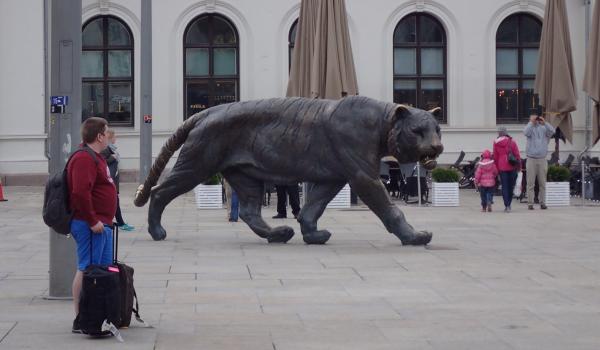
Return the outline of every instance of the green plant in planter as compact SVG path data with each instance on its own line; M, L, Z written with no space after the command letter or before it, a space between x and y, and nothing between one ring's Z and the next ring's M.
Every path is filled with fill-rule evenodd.
M206 185L220 185L222 176L218 173L214 175L202 184Z
M571 174L570 170L567 168L563 166L557 165L551 165L548 167L547 176L547 180L551 182L565 182L570 180Z
M444 168L437 168L432 171L432 178L434 182L443 183L447 183L458 182L460 178L459 174L456 170L452 169Z

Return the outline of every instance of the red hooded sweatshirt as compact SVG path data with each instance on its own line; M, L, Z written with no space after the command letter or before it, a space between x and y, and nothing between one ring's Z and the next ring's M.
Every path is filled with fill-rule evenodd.
M494 162L499 172L500 171L512 171L520 169L520 165L521 159L519 150L517 145L511 137L507 136L500 136L494 141L493 150L493 154ZM509 148L513 154L519 161L519 165L515 166L511 165L508 161L508 152Z
M67 168L68 183L70 194L70 206L73 213L73 218L86 221L89 226L94 226L98 221L111 226L115 215L117 199L116 188L110 175L109 169L105 160L100 154L96 153L97 165L89 153L85 152L78 152L71 159Z
M482 159L478 163L475 175L475 182L477 186L486 187L494 187L496 183L496 176L498 175L498 171L491 157L491 153L489 150L485 150L482 155Z

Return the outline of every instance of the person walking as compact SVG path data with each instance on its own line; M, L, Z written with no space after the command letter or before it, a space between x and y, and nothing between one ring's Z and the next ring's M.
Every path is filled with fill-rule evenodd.
M81 128L82 143L79 147L87 147L94 152L95 157L88 152L78 152L72 157L67 166L67 179L69 191L70 207L73 217L71 224L71 233L76 242L77 250L77 269L73 282L72 291L75 314L76 316L72 328L72 333L82 333L79 324L79 302L83 278L83 272L89 264L106 265L112 264L113 254L112 223L115 216L117 205L117 191L106 162L100 153L108 146L107 123L104 118L91 117L84 121Z
M298 185L299 184L295 183L290 185L276 185L277 195L277 215L273 216L274 219L287 218L287 198L289 195L289 200L292 211L294 218L298 218L297 217L300 211L299 196Z
M482 212L492 212L493 195L496 183L496 178L498 174L498 171L494 163L491 152L487 149L482 152L481 159L477 165L475 176L475 183L479 190L481 198Z
M555 134L555 128L545 121L544 117L534 114L530 116L530 120L525 127L523 132L527 139L526 150L527 160L526 164L527 180L527 188L528 210L534 210L534 190L536 178L539 186L539 193L538 197L541 209L547 209L545 202L545 194L546 180L548 165L547 159L548 145L550 138Z
M494 163L499 173L500 177L504 206L505 206L504 212L509 212L512 210L511 206L515 184L517 177L517 173L520 169L521 159L519 149L516 143L508 133L506 127L502 126L498 128L498 136L493 145L493 155Z
M117 150L116 142L117 138L114 130L109 128L106 132L106 135L108 139L108 146L100 153L106 161L109 168L110 174L115 184L117 191L117 208L115 216L117 226L122 230L127 231L132 231L136 228L124 222L120 205L119 191L120 179L119 168L120 156Z

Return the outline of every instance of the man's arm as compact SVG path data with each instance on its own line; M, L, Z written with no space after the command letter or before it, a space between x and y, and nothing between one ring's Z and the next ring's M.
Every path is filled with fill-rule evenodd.
M523 132L526 137L530 137L532 135L533 129L533 123L535 123L535 119L533 115L531 118L530 116L530 120L528 123L525 127Z
M555 128L549 123L545 122L544 125L546 129L546 133L545 133L548 138L552 137L553 136L555 132Z

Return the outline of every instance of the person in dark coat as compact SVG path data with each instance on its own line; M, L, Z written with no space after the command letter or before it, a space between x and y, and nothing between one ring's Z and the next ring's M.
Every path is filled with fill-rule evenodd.
M276 185L277 195L277 215L273 216L274 219L287 218L287 198L289 195L289 202L292 209L292 214L296 219L300 211L299 196L298 183L289 185Z
M115 216L117 226L122 230L127 231L131 231L136 228L125 223L123 218L118 194L119 194L119 182L120 184L119 165L120 157L117 151L116 140L116 135L113 129L107 129L106 133L109 142L107 147L100 153L106 161L109 168L110 174L114 181L117 191L117 208Z

